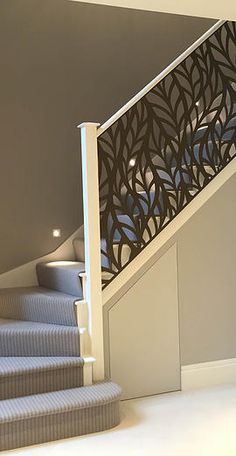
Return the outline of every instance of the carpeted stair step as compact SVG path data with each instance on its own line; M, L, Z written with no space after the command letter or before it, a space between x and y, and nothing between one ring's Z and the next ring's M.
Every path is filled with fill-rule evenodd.
M49 324L6 319L0 319L0 357L7 357L48 356L46 357L55 356L80 356L79 332L79 328L75 327Z
M38 263L36 267L37 274L39 285L46 288L52 289L57 291L75 296L79 299L83 299L82 285L81 280L79 276L80 273L85 271L85 265L83 262L65 261L58 261L56 262Z
M8 319L23 320L69 326L77 326L76 309L75 303L78 299L74 296L41 287L19 287L17 288L12 288L0 289L0 317Z
M111 382L106 382L86 387L77 388L54 392L6 400L0 402L0 450L9 450L15 448L76 436L87 434L112 428L120 423L119 402L121 392L120 388L115 384Z
M4 400L23 396L73 388L83 386L83 368L84 362L82 358L72 357L0 357L0 400Z

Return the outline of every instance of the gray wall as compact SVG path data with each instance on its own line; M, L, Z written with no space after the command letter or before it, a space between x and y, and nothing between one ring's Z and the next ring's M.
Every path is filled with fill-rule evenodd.
M81 172L80 165L79 140L76 125L82 121L104 121L199 36L213 24L210 20L115 8L56 0L9 0L0 2L0 152L1 156L0 179L0 243L1 247L0 272L4 272L54 250L60 242L52 238L52 228L61 227L63 236L61 242L82 224Z
M236 174L189 220L177 237L178 247L178 272L180 316L180 333L181 361L183 365L236 357L236 244L235 240L236 220L236 206L235 202L236 186Z

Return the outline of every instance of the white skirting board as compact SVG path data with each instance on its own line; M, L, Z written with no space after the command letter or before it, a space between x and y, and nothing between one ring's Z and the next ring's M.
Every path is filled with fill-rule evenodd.
M182 366L181 371L181 387L182 391L185 391L193 389L213 386L225 384L236 383L236 358L231 359L227 359L190 365Z

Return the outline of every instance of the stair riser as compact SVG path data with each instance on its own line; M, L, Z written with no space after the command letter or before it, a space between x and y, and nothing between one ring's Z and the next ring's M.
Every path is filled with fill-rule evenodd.
M0 313L2 318L18 320L26 321L30 321L53 324L59 325L72 326L77 326L76 309L76 305L71 305L69 310L61 305L53 307L50 302L45 299L43 303L39 303L16 302L10 306L8 306L7 299L3 304L3 300L1 298L0 303Z
M58 262L52 263L37 263L36 269L38 280L40 286L46 288L56 290L63 293L71 295L78 299L82 299L83 295L81 281L79 276L80 272L84 272L85 268L83 263L68 262L68 264L63 266L58 265Z
M75 367L70 366L66 368L52 369L41 372L28 372L24 374L7 376L0 379L0 400L4 400L19 397L55 391L83 386L83 366Z
M76 411L72 411L48 415L35 418L31 418L17 421L12 423L0 424L0 450L8 450L57 440L106 430L114 427L119 424L120 420L119 407L119 400L110 403L92 407L87 407Z
M47 356L45 357L56 356L80 356L79 334L66 334L54 333L44 334L46 333L39 334L34 332L21 334L14 334L1 331L0 334L0 357L26 357L30 356L34 357Z

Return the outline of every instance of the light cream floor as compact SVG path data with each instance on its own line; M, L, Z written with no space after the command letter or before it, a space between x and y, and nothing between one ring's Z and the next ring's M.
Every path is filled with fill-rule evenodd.
M116 456L151 455L167 456L236 456L236 385L225 386L199 390L184 393L179 392L122 402L122 423L115 429L107 432L36 446L1 454L29 456Z

